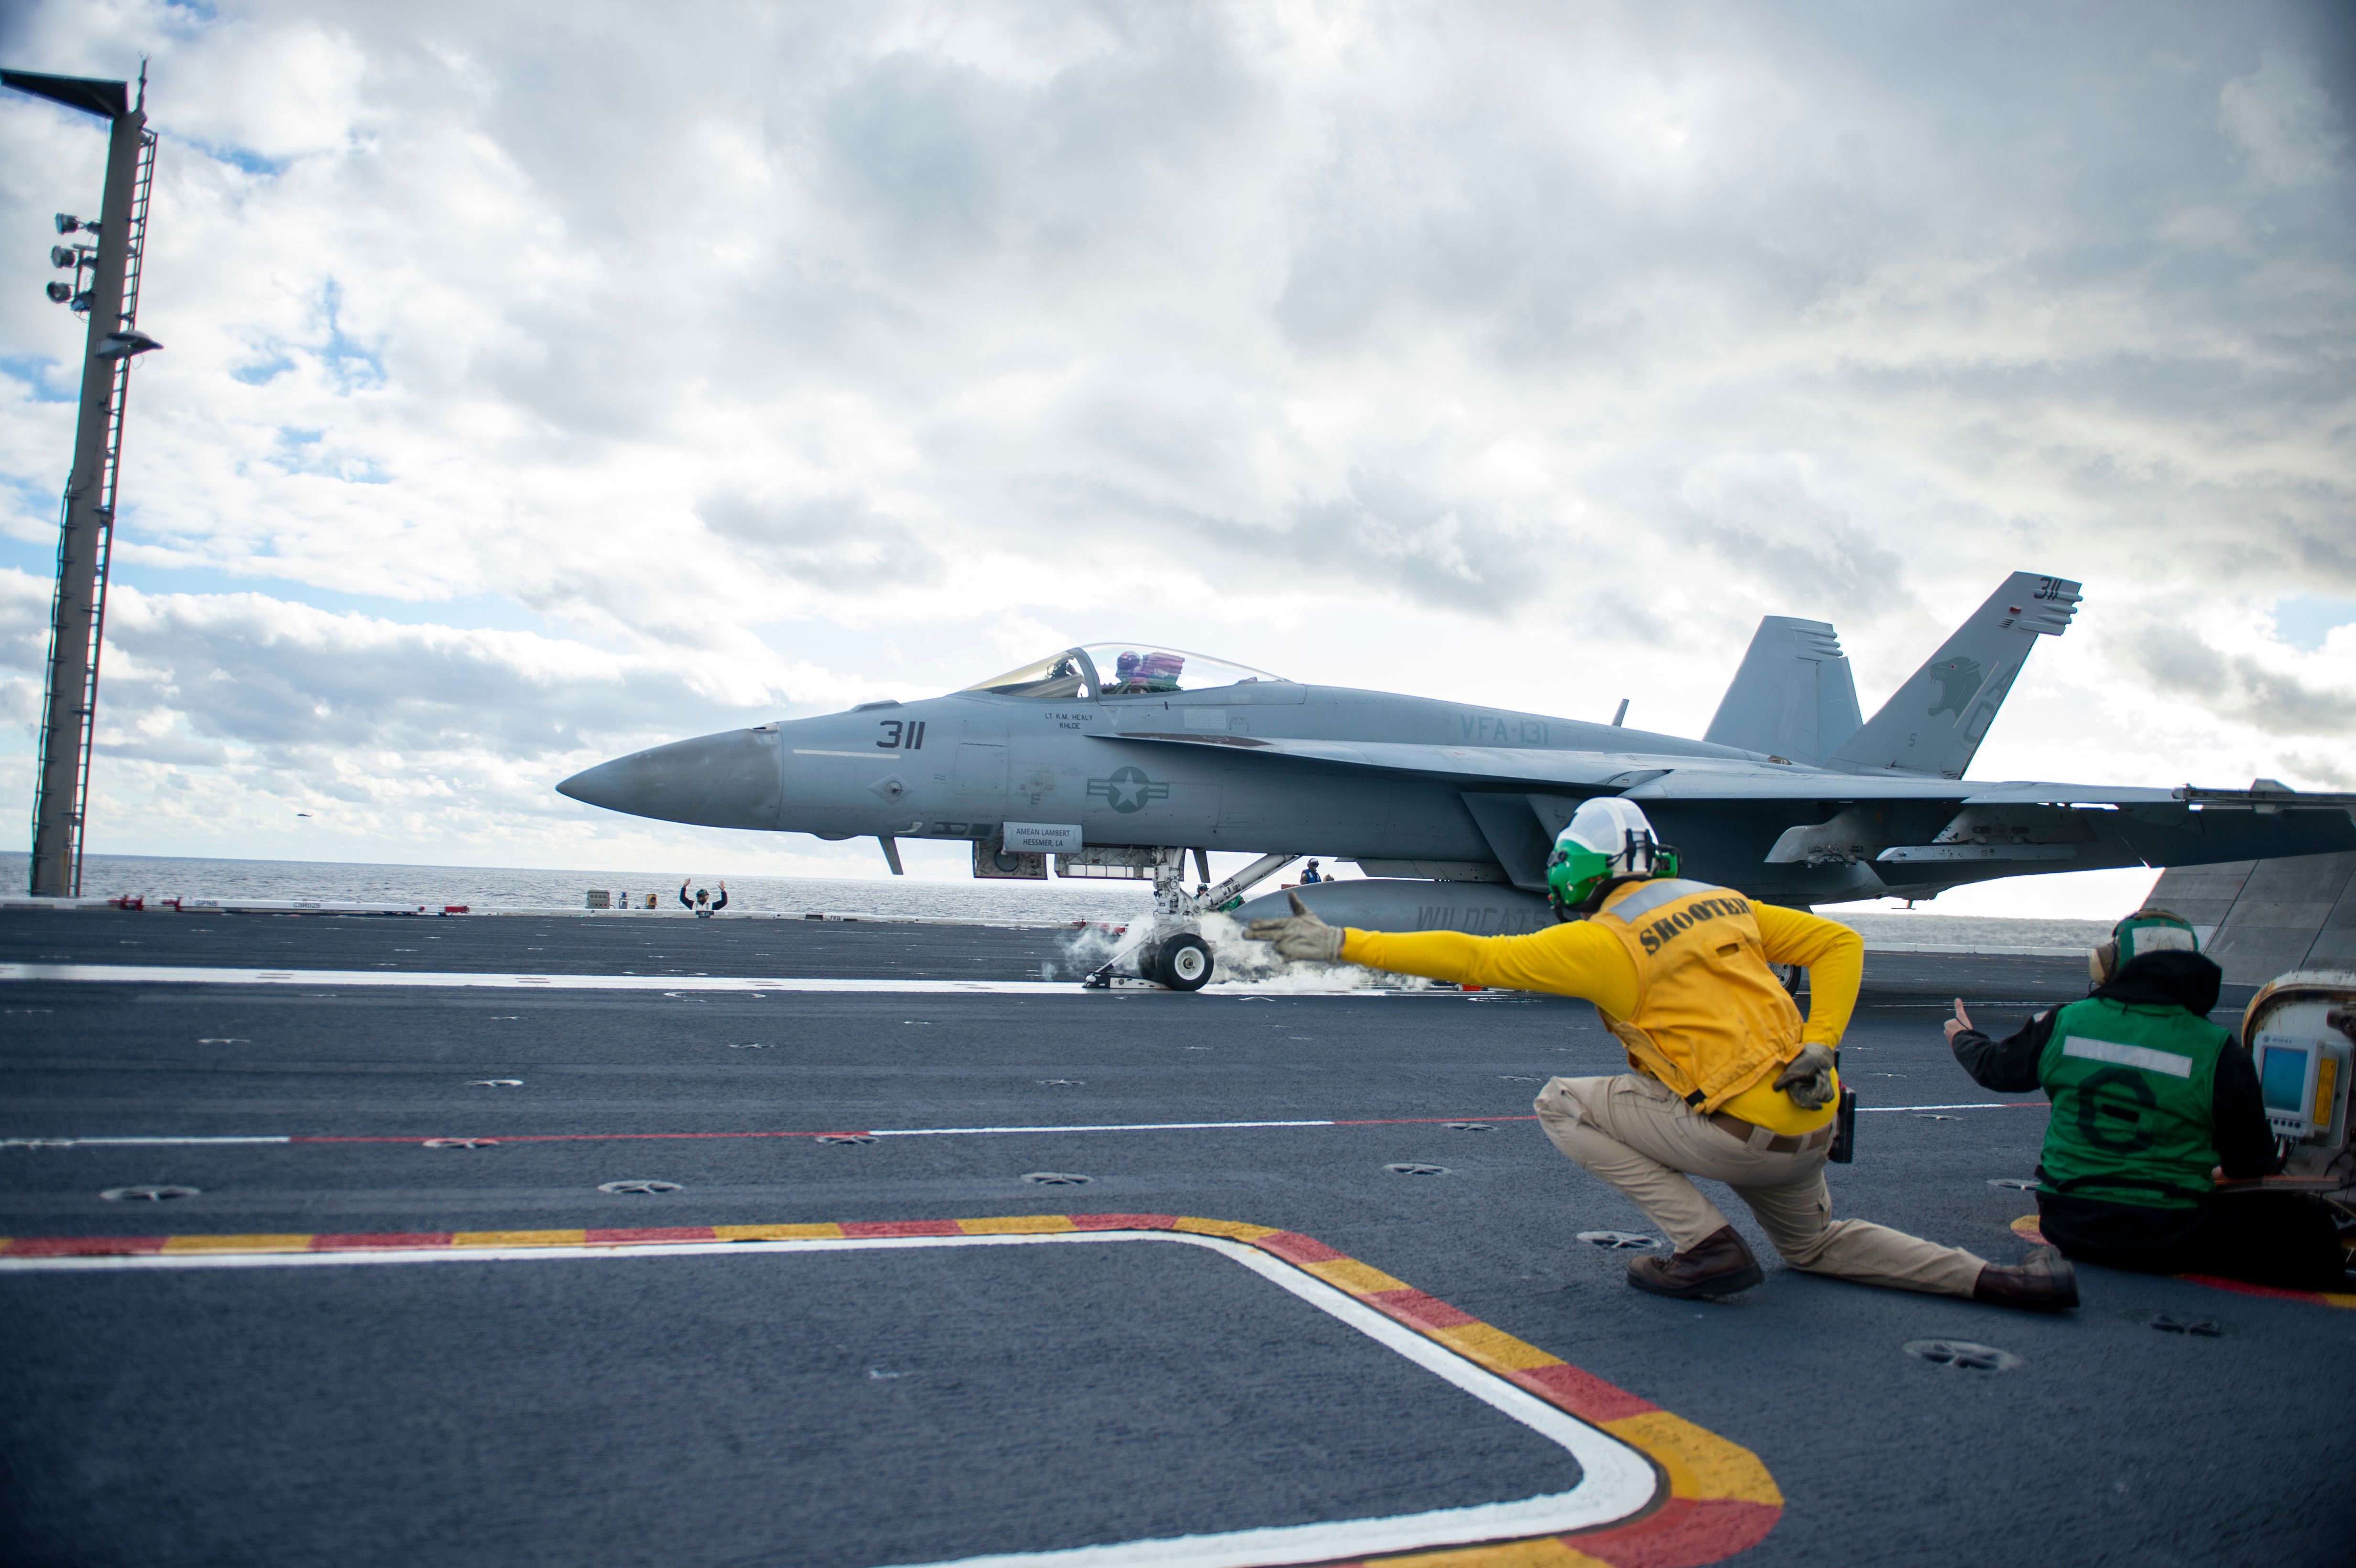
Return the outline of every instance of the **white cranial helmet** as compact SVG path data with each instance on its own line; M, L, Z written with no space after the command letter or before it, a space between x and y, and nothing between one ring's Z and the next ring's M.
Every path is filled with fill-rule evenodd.
M1659 843L1651 823L1638 805L1621 797L1607 796L1590 799L1578 808L1562 836L1607 859L1610 877L1653 874Z
M1601 887L1614 879L1677 873L1676 853L1660 845L1648 819L1637 805L1619 797L1595 797L1583 803L1557 838L1547 867L1549 895L1558 914L1581 906Z

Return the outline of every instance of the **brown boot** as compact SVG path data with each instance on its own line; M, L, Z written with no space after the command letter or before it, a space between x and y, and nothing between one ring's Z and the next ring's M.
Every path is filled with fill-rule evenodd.
M2080 1303L2072 1265L2057 1249L2049 1246L2033 1250L2021 1266L1986 1265L1973 1286L1972 1298L1977 1301L2032 1310L2053 1311L2073 1308Z
M1688 1298L1730 1295L1762 1283L1763 1274L1745 1243L1730 1226L1723 1226L1687 1249L1668 1257L1646 1256L1629 1264L1627 1280L1635 1288L1664 1296Z

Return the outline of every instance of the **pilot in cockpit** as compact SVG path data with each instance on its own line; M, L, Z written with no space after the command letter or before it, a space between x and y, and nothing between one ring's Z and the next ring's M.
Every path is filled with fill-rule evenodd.
M1183 669L1186 656L1161 651L1140 653L1134 650L1125 650L1116 659L1116 680L1108 689L1122 694L1164 693L1179 690L1179 678Z

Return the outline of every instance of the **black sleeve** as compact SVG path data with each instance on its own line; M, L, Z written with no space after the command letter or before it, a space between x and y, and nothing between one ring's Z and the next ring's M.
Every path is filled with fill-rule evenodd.
M2283 1162L2276 1157L2274 1136L2266 1121L2254 1065L2250 1053L2237 1044L2228 1044L2220 1054L2213 1078L2212 1137L2223 1172L2229 1179L2245 1179L2275 1173Z
M1976 1029L1959 1031L1950 1044L1957 1061L1982 1087L2000 1092L2028 1092L2040 1088L2039 1061L2052 1029L2058 1008L2039 1013L2013 1035L1999 1042Z
M679 901L683 906L691 910L693 905L688 895L685 885L682 886L678 894Z
M728 895L725 890L723 890L711 907L715 912L725 908L728 902Z

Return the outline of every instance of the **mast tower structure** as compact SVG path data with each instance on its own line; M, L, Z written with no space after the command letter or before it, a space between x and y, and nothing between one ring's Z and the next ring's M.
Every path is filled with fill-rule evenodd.
M100 219L92 224L61 212L56 223L59 235L92 232L97 244L53 247L52 262L74 270L74 284L51 283L49 295L89 318L74 455L62 499L33 817L29 891L36 896L79 896L107 587L131 361L162 346L137 329L136 317L157 138L145 125L144 62L134 101L125 82L0 69L1 84L109 121L110 138Z

